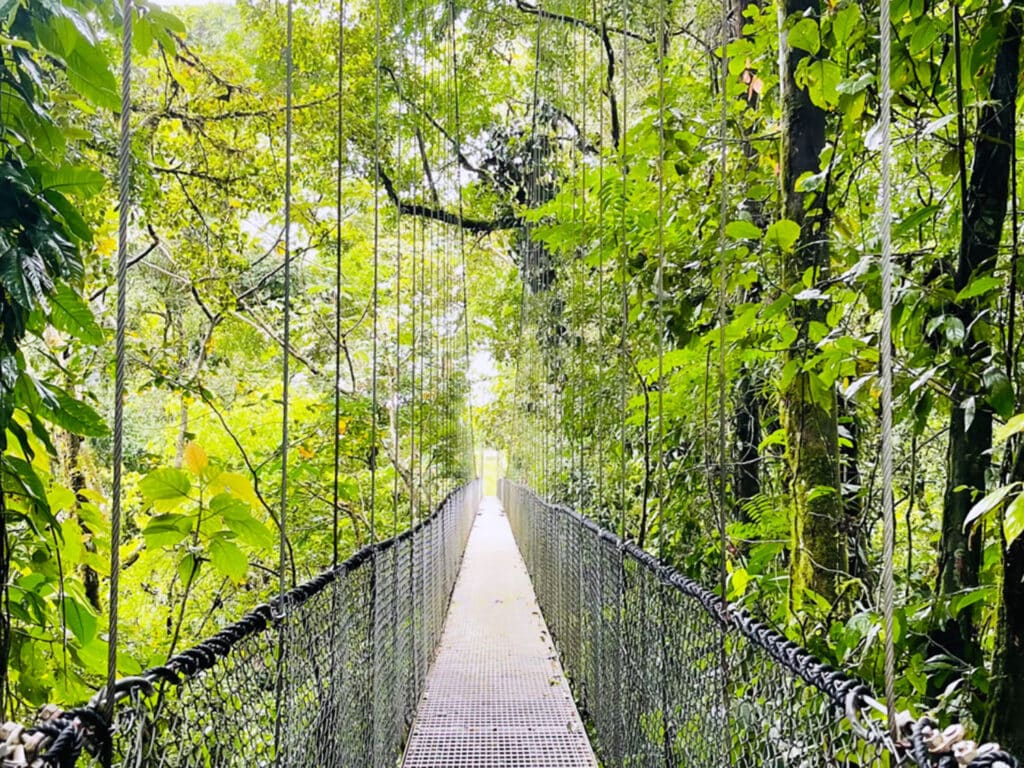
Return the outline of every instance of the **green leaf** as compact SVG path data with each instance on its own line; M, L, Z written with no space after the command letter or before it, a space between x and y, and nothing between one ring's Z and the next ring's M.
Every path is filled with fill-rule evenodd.
M902 219L893 229L893 236L898 238L915 233L918 227L924 223L932 221L939 210L939 205L929 205L920 207Z
M917 20L916 27L910 39L909 47L911 55L916 55L921 53L935 42L938 38L942 31L940 26L927 16L923 16Z
M1024 495L1018 494L1008 506L1005 515L1003 523L1007 546L1013 543L1024 531Z
M1024 428L1024 413L1017 414L1008 419L1005 424L997 426L994 431L993 438L993 444L998 445L1004 443L1011 437L1021 432Z
M795 79L799 85L805 87L812 102L821 109L828 109L836 105L839 99L839 86L842 80L842 71L836 63L826 59L810 60L805 58L798 67Z
M52 424L75 434L90 437L101 437L108 434L108 428L101 416L90 406L84 402L75 398L59 387L32 380L31 382L23 381L18 391L22 394L22 405L27 412L36 414Z
M188 584L196 578L203 561L197 558L193 552L186 552L177 565L178 574L182 584Z
M220 516L228 528L235 533L240 541L258 549L267 549L274 543L274 536L268 528L251 514L249 505L237 498L227 493L223 493L216 496L210 500L210 513Z
M964 594L956 596L951 600L950 611L952 618L956 619L961 612L966 608L970 606L983 601L993 596L994 588L991 586L974 587Z
M760 238L762 234L762 230L749 221L740 220L729 222L726 226L726 235L730 238L736 240L755 240Z
M794 48L806 51L812 54L817 54L821 48L820 33L818 25L815 20L808 18L803 18L794 25L788 34L788 43Z
M986 399L1000 418L1009 419L1013 414L1015 403L1015 396L1013 387L1009 379L1003 371L998 368L987 373L984 377L988 391Z
M142 531L147 547L154 549L166 547L173 547L185 539L193 531L194 518L189 515L168 513L154 516Z
M90 345L101 345L104 341L104 335L90 308L69 285L59 283L49 297L50 311L49 320L54 327L79 339Z
M59 191L55 189L49 189L42 192L45 198L59 214L67 227L69 232L83 242L91 242L93 234L89 225L76 207Z
M786 219L782 219L769 226L765 236L765 242L771 245L778 247L783 253L789 253L793 251L794 247L800 236L800 227L796 222Z
M942 324L945 336L948 341L957 346L965 340L966 332L963 322L955 316L948 315L943 318Z
M67 595L62 600L64 619L68 629L73 633L80 646L84 646L89 644L95 636L98 623L97 618L88 607L73 596Z
M150 501L174 501L179 502L186 499L191 489L191 481L187 474L177 469L165 468L153 471L146 475L140 483L140 489L144 497Z
M1002 281L994 276L987 275L973 278L964 289L957 293L956 298L958 302L988 293L1002 286Z
M106 57L93 45L76 45L75 49L66 56L68 82L79 94L96 106L114 112L120 111L120 102L115 79L109 68Z
M6 454L0 464L5 472L7 478L13 481L13 488L8 487L8 483L4 481L4 488L9 493L22 496L36 508L42 515L46 524L51 525L55 528L59 527L59 523L53 515L50 508L44 485L42 481L31 464L10 454Z
M1019 487L1021 483L1016 482L1000 487L989 493L971 507L963 523L963 528L965 531L978 520L1001 504L1008 494L1009 494Z
M45 190L55 190L64 194L75 194L85 197L90 197L101 192L106 181L102 173L87 166L77 166L67 165L57 168L43 167L41 174L42 185Z
M210 554L213 565L222 573L237 583L243 582L248 574L248 560L240 548L222 534L217 534L210 539Z
M837 44L839 48L844 48L855 34L857 30L861 17L859 4L855 3L851 3L846 6L837 12L832 22L832 30Z
M168 12L152 6L148 8L147 15L152 23L163 27L168 31L175 34L182 35L186 34L186 26L179 18Z

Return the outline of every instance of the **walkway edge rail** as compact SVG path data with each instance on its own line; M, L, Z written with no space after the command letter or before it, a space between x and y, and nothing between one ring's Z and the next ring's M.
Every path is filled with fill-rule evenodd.
M304 751L307 759L323 747L309 742L312 735L322 739L331 724L310 725L319 719L304 710L311 706L352 708L371 724L357 728L362 744L335 744L329 759L336 765L366 766L389 765L389 758L399 754L404 731L397 721L408 727L436 646L480 496L480 482L476 480L452 491L430 515L396 536L361 548L346 560L250 611L212 636L138 675L120 679L114 688L118 703L113 724L102 717L106 688L101 688L87 705L65 711L48 704L30 729L7 723L0 733L0 765L75 767L82 756L101 765L164 766L289 765L287 755ZM263 723L274 715L264 706L274 697L260 699L269 666L284 661L291 676L289 701L306 734L286 730L285 746L272 744L258 731L232 735L232 746L218 754L211 744L233 717ZM360 677L360 691L347 687L343 678ZM362 695L349 701L335 697ZM404 701L390 700L403 693Z
M884 709L863 680L828 665L774 629L647 552L572 509L546 502L526 487L503 479L498 490L580 705L596 729L595 747L605 765L702 765L743 765L885 765L884 751L899 763L911 763L921 768L1020 768L1018 760L995 744L974 744L958 724L941 731L934 719L900 713L901 736L894 744L883 721ZM792 762L795 749L822 762ZM686 740L705 740L704 755L696 754ZM726 652L728 670L721 665L716 649ZM685 698L697 696L700 707ZM611 700L618 712L607 711ZM716 698L713 690L729 692Z

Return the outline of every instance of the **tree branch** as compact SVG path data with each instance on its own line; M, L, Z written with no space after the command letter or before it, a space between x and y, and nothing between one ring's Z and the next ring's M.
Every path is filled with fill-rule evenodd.
M399 197L393 181L378 164L378 174L389 198L402 214L416 216L458 226L467 231L472 232L486 233L519 228L523 226L523 220L517 216L505 216L490 220L467 218L439 207L426 206L420 203L403 201Z
M612 147L618 147L620 139L620 127L617 100L614 87L615 71L615 60L614 51L606 22L602 18L601 31L601 38L607 55L607 93L610 107L611 131Z
M473 164L461 150L461 146L437 120L434 116L429 113L421 106L409 99L403 92L396 74L390 67L382 65L382 70L387 73L394 85L398 99L411 108L427 120L429 124L437 130L454 149L460 165L467 170L482 176L490 176L488 171ZM420 142L422 151L422 138L417 127L417 137Z
M547 19L556 20L584 28L599 36L603 36L610 31L644 43L651 44L655 43L655 39L640 34L624 28L609 28L603 23L598 25L580 18L564 14L543 10L537 6L521 0L516 0L516 7L521 11Z

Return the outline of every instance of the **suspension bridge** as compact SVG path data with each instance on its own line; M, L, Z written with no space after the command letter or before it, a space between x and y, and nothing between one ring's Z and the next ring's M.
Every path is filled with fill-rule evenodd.
M453 489L431 514L395 536L374 542L304 583L289 588L285 580L288 493L289 271L291 252L292 0L288 0L288 89L284 224L284 408L281 446L280 593L196 645L135 677L116 678L118 546L111 547L110 681L89 703L69 710L46 706L29 728L7 722L0 731L0 758L5 766L216 768L235 766L346 768L498 768L676 767L865 768L906 764L924 768L1017 768L1018 760L994 744L976 744L958 725L942 729L929 717L886 711L883 699L854 676L829 666L766 624L723 599L724 592L695 582L635 543L566 507L553 504L524 485L502 480L498 498L483 499L479 480ZM126 2L122 84L117 349L111 539L118 542L121 498L121 458L131 96L131 2ZM424 206L404 206L374 157L375 191L383 184L401 214L423 215ZM373 289L374 348L372 435L377 433L377 285ZM461 156L457 70L452 52L455 113L454 155ZM462 302L465 308L465 253L460 242ZM445 224L463 224L459 189L458 212ZM339 137L343 70L339 52ZM375 128L379 131L379 55ZM441 290L452 295L455 282L443 282ZM891 549L885 557L891 587ZM883 369L889 344L882 341Z

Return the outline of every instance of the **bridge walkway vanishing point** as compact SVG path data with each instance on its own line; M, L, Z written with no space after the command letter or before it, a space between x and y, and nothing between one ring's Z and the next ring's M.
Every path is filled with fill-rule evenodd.
M597 764L507 519L496 497L484 498L471 533L450 606L444 632L418 710L404 758L404 768L547 768L596 768Z

